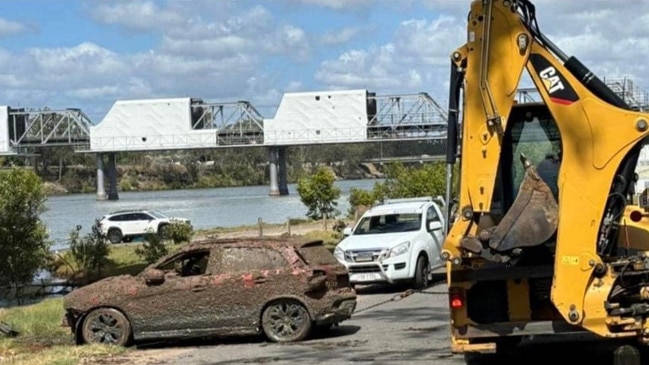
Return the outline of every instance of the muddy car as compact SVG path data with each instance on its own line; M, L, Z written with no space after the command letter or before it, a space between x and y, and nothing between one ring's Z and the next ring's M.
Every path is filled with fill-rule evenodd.
M105 343L126 346L136 341L152 339L264 334L272 342L286 342L303 340L315 327L326 328L350 318L356 306L356 293L350 286L348 272L319 241L300 242L289 239L255 237L224 240L210 240L190 244L152 264L136 276L127 275L110 277L75 290L64 297L65 325L70 327L78 343Z

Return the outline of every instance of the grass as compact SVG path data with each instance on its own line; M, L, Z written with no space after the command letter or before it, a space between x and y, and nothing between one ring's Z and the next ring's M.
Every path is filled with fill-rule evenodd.
M79 363L81 359L118 354L128 351L128 349L119 347L102 345L82 346L76 346L69 328L61 326L63 314L62 298L50 298L35 304L4 309L0 313L0 320L10 325L20 334L16 337L11 338L5 337L0 337L0 355L2 364L28 365L73 365Z

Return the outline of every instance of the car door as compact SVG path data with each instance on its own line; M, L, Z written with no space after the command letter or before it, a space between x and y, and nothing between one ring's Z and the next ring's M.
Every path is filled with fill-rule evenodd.
M258 324L261 314L261 309L270 297L285 290L285 287L292 285L284 280L278 280L289 265L280 252L269 248L256 246L254 247L228 247L223 249L221 254L219 271L226 275L223 281L227 282L228 290L225 305L229 310L219 325L229 328L249 329L258 328Z
M157 229L152 229L151 224L154 218L150 215L141 211L140 213L132 213L132 221L130 222L132 230L131 229L131 234L141 235L148 232L155 233Z
M426 229L433 239L434 246L430 249L434 250L429 253L430 262L431 266L435 267L443 264L440 256L444 239L444 231L439 210L436 205L432 205L427 209L426 216ZM433 229L431 229L431 223L433 223Z
M133 322L134 327L139 331L150 332L161 332L175 335L183 335L190 334L196 330L215 327L221 296L215 287L213 277L207 269L210 253L209 249L202 248L196 250L185 252L161 264L156 268L165 272L163 283L145 284L133 293L133 298L127 305L127 310Z

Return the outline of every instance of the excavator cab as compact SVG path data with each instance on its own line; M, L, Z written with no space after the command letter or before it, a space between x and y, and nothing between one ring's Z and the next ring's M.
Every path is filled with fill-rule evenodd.
M534 262L538 262L541 254L545 260L551 260L558 220L558 182L561 153L561 140L559 130L546 105L542 103L521 103L515 105L512 109L503 138L492 202L492 210L481 218L484 228L479 231L477 237L467 237L461 241L462 247L491 261L512 264L517 263L525 256L532 258Z

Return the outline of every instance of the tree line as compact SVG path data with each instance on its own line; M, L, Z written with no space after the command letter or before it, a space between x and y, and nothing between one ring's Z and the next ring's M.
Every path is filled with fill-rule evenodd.
M117 154L118 191L130 191L231 187L269 184L270 179L268 166L269 154L267 146L244 148L228 148L155 152L122 152ZM303 146L287 146L287 181L295 184L299 179L312 173L316 166L329 166L337 178L346 179L366 178L370 175L361 162L372 159L408 156L437 155L443 153L439 144L431 141L383 142ZM10 167L15 166L31 167L44 182L60 185L62 191L70 193L90 193L96 191L96 155L87 153L77 153L69 146L35 147L29 156L0 157L0 166Z

